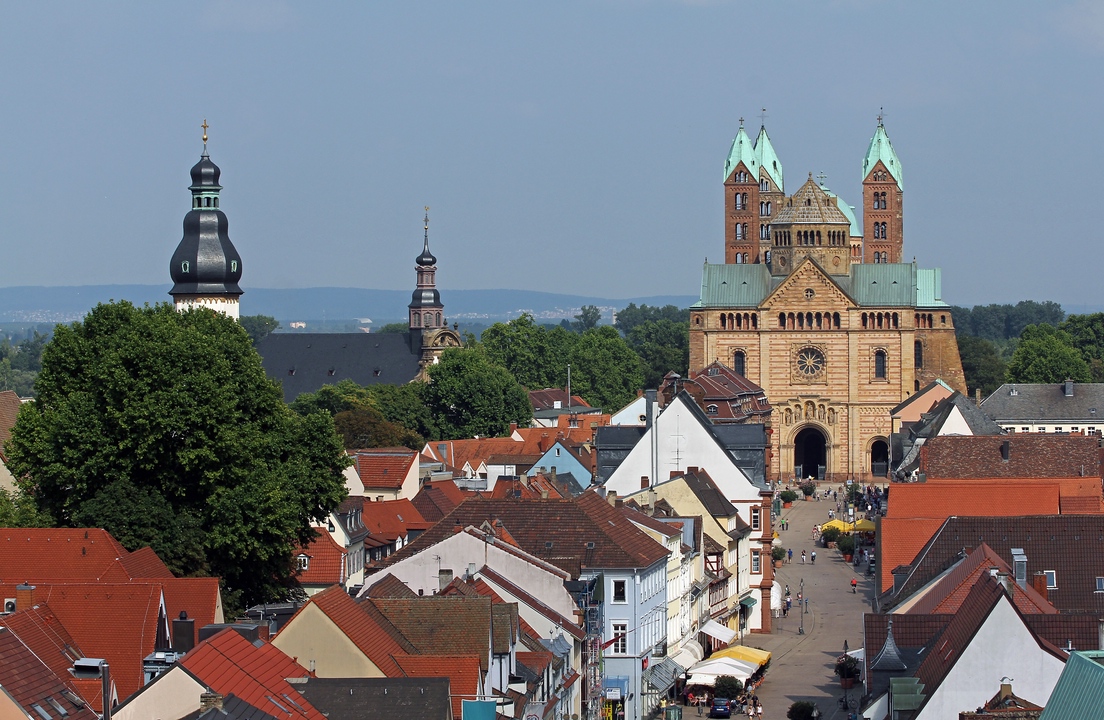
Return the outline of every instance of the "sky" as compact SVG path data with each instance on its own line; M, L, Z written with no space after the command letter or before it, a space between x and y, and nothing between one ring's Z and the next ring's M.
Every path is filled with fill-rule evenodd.
M943 299L956 305L1053 299L1066 305L1099 305L1101 239L1093 210L1103 162L1104 3L1083 1L1019 2L728 1L612 0L311 3L203 0L194 2L6 3L0 36L0 129L5 147L0 172L0 286L168 283L168 264L190 203L188 171L201 154L201 121L209 122L209 155L222 168L222 200L231 238L243 258L243 288L351 287L404 290L414 285L414 259L421 251L423 206L430 205L430 238L441 289L534 289L612 298L699 293L703 261L723 262L723 165L742 116L751 135L765 122L792 194L812 172L852 205L861 205L861 163L880 111L904 170L905 258L943 269Z

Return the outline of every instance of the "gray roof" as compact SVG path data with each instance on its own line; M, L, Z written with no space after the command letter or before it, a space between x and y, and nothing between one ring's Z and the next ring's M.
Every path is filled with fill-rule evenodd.
M273 333L261 340L256 347L268 378L282 383L285 400L291 401L304 392L315 392L325 385L349 379L363 386L382 384L398 385L408 383L419 374L420 349L409 333Z
M991 417L997 421L1007 423L1023 421L1034 422L1094 423L1104 418L1104 383L1069 383L1073 395L1066 396L1066 383L1045 384L1004 384L982 402L981 407Z
M973 435L1004 435L1004 430L969 398L956 391L935 405L930 412L922 414L921 419L909 427L907 438L901 438L901 461L894 471L898 477L903 477L919 466L920 450L926 439L939 436L943 426L950 416L953 409L957 408Z
M684 474L684 480L686 485L694 494L711 516L729 518L735 516L738 521L742 523L738 516L736 508L732 504L723 494L709 476L707 472L698 470L698 472L688 472Z
M274 716L264 712L241 699L233 694L229 694L223 700L221 708L210 708L206 710L198 710L185 716L180 720L279 720Z
M327 715L330 720L390 720L397 717L406 720L445 720L452 715L448 678L310 678L295 683L296 689L316 708Z

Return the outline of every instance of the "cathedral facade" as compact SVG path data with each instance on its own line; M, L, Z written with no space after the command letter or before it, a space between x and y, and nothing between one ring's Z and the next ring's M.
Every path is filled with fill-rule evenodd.
M901 165L880 120L862 163L863 220L860 226L851 207L811 175L791 196L786 194L781 163L763 127L753 143L741 125L725 165L725 263L704 265L700 300L691 307L690 368L692 377L713 362L723 363L764 389L771 406L771 478L814 477L831 481L885 477L889 463L890 409L937 377L964 393L965 383L948 305L942 300L940 271L903 262L903 186Z

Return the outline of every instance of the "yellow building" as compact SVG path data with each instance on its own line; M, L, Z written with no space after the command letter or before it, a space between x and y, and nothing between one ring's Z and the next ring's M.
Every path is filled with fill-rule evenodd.
M772 406L770 476L784 480L795 475L837 481L885 476L889 461L890 410L935 378L964 393L965 384L949 307L941 298L940 271L900 262L903 243L903 192L900 163L880 121L863 162L863 211L871 238L866 238L849 206L810 177L791 197L783 194L781 166L773 150L759 151L740 127L725 167L726 229L725 264L705 264L699 301L691 307L690 376L718 360L762 387ZM755 234L744 226L749 205L762 202L762 219ZM760 185L772 191L770 202L758 200ZM770 143L762 129L757 144Z

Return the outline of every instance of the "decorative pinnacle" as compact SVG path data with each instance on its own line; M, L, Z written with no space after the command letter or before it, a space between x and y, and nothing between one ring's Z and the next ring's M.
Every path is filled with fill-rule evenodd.
M428 249L428 233L429 221L428 214L430 207L428 206L424 206L425 213L424 222L424 243L426 248Z
M762 107L760 116L761 122L761 127L765 127L765 120L767 116L767 111L765 107Z
M740 127L742 130L744 123L744 119L742 116L739 119Z
M203 140L203 154L207 156L207 149L206 147L208 139L207 130L209 126L207 122L205 117L201 126L203 129L202 142Z
M827 175L822 171L818 173L817 178L820 186L824 188Z
M877 120L879 127L883 126L883 119L885 115L884 111L884 107L880 107L878 117L877 115Z

